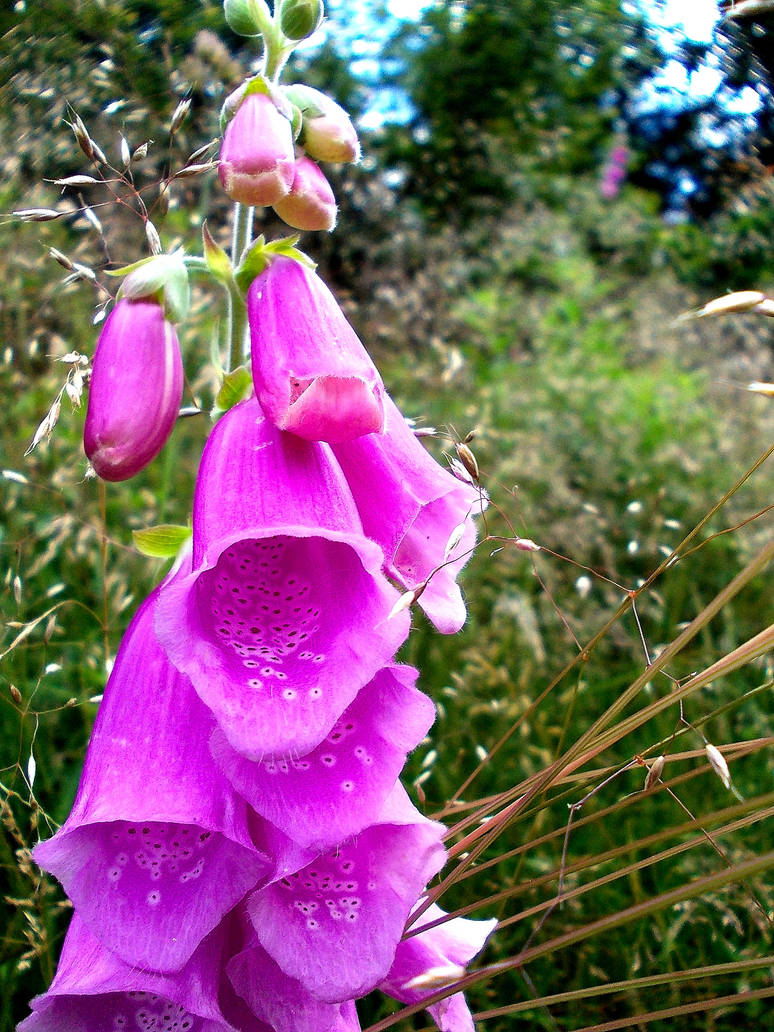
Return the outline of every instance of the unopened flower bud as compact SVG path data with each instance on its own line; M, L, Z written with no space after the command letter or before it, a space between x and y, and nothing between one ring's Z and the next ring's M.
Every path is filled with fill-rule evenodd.
M293 182L289 193L273 206L276 213L291 227L306 231L330 231L336 226L337 208L334 194L328 181L318 166L309 158L301 154L296 161Z
M282 0L279 7L279 21L281 30L285 36L294 41L299 41L312 35L319 26L323 17L323 5L321 0Z
M224 0L224 17L231 30L239 35L250 37L261 34L271 23L271 13L264 0Z
M183 372L179 346L174 327L165 317L161 304L151 300L133 301L125 298L120 300L106 321L99 338L94 355L84 433L84 450L97 474L108 482L126 480L138 473L159 453L169 436L176 419L183 391Z
M219 178L226 192L234 201L253 206L274 205L290 191L294 175L295 158L290 121L278 110L268 93L254 92L246 96L225 130L219 161Z
M346 111L328 96L314 88L301 84L294 84L287 88L286 94L304 115L300 141L308 155L316 160L334 163L356 163L360 157L360 146L357 133Z

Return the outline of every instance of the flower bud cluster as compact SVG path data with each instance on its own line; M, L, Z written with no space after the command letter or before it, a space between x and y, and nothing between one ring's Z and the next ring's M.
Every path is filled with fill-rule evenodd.
M224 116L227 120L219 161L219 179L232 200L251 206L270 206L291 227L306 231L333 230L336 221L337 207L332 188L316 161L348 163L359 161L360 149L356 132L349 117L341 107L321 92L302 85L274 87L259 76L233 94L224 107Z
M476 540L472 517L482 506L482 490L458 479L433 461L387 394L372 362L323 281L298 260L278 254L252 284L248 296L255 394L224 413L207 441L196 481L191 546L141 607L124 637L101 704L72 814L53 838L36 846L35 860L61 880L75 911L56 977L19 1032L145 1028L163 1032L358 1032L356 999L377 988L405 1003L417 1003L458 981L496 922L451 919L425 901L426 885L444 864L443 828L417 811L398 779L407 755L425 736L435 716L432 701L415 687L417 672L394 658L409 632L411 616L393 582L408 588L441 632L454 632L465 622L465 607L455 578ZM428 1008L442 1032L472 1032L472 1019L463 995L454 991ZM143 302L123 300L113 314L123 321ZM109 346L119 337L115 318L102 335Z

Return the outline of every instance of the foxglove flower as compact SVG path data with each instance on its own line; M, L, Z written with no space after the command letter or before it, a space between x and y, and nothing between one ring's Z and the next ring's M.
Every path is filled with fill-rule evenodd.
M231 747L251 760L303 754L318 746L360 689L389 662L409 631L408 615L387 619L398 596L380 572L382 551L363 535L354 501L328 446L310 443L275 429L254 398L236 405L216 424L205 449L196 484L193 520L193 573L163 588L157 608L156 633L173 664L191 679L198 694L214 713Z
M289 192L293 181L295 159L292 130L289 119L280 112L268 93L254 92L246 95L226 127L220 153L218 171L222 186L232 200L251 206L268 206L276 203Z
M165 317L161 305L155 301L121 299L108 316L97 343L93 361L84 434L84 450L96 472L103 480L120 481L130 478L140 471L161 451L171 432L178 414L183 391L183 371L179 345L174 327Z
M387 976L410 911L426 882L444 865L443 827L423 817L411 803L399 782L373 825L320 856L302 870L256 891L248 901L248 911L262 946L286 975L301 982L312 996L324 1002L336 1003L362 996Z
M354 1002L326 1003L314 998L301 983L285 974L261 946L255 928L246 920L244 931L245 941L242 948L226 964L227 975L235 991L246 1003L251 1013L264 1022L276 1032L361 1032Z
M408 752L422 740L434 720L434 706L431 700L413 687L418 671L399 666L383 669L356 697L319 746L304 755L249 761L230 747L223 732L217 730L210 741L213 754L235 788L259 814L302 846L325 849L356 833L372 822L397 780Z
M297 157L295 164L293 182L289 193L273 206L277 215L291 227L304 231L331 231L336 224L337 210L336 201L331 186L319 167L309 158L302 154Z
M235 1032L220 1010L217 993L222 954L222 936L220 928L206 938L183 968L175 974L162 974L142 966L124 963L96 939L76 913L73 917L62 951L56 975L48 991L31 1002L32 1014L18 1026L17 1032L94 1032L141 1030L156 1032Z
M443 921L447 916L437 905L431 904L421 915L398 946L389 974L379 987L383 992L405 1004L417 1003L437 992L435 988L413 984L422 981L422 977L441 979L445 970L449 972L450 981L458 980L464 968L482 949L497 923L496 919L481 921L459 918ZM428 1010L441 1032L474 1032L474 1023L463 994L458 992L430 1005Z
M289 257L279 256L254 280L248 292L247 301L251 335L253 376L257 396L267 415L278 427L310 440L339 442L382 431L384 423L384 388L376 368L328 288L314 272Z
M34 848L34 860L59 879L88 928L125 962L158 970L177 970L222 918L270 869L268 859L255 850L248 830L248 809L215 766L206 744L215 722L188 682L168 661L153 633L153 610L159 589L140 608L122 643L95 724L73 810L58 834Z
M418 602L439 631L453 634L460 629L466 619L466 609L455 579L474 546L477 531L471 517L480 512L484 499L481 491L459 480L437 463L418 440L395 404L385 397L386 429L382 436L371 435L334 446L334 451L356 500L365 533L382 547L386 558L386 572L411 590L432 575ZM447 556L447 546L455 529L457 539Z

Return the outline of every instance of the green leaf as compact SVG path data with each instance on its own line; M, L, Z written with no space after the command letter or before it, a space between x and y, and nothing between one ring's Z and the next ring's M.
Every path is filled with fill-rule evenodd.
M228 282L232 275L232 268L230 260L226 252L213 238L205 222L202 227L203 252L208 268L215 279L222 283Z
M245 366L239 366L226 375L215 400L212 414L214 421L239 402L249 397L253 386L251 373Z
M165 524L132 532L134 546L143 555L154 558L166 558L175 557L184 543L190 538L192 531L190 527Z

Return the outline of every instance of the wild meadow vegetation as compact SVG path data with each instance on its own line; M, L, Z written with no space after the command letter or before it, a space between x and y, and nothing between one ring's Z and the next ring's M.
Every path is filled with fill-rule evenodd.
M300 244L318 261L404 412L438 432L425 442L439 459L468 434L491 504L480 524L480 544L461 578L470 616L461 633L442 637L416 609L406 655L440 712L427 741L412 755L405 780L417 805L447 823L452 860L440 877L444 909L501 921L485 952L464 980L471 1007L487 1029L731 1029L764 1027L774 993L774 951L771 578L773 398L746 390L749 382L773 380L771 321L757 312L680 320L714 296L749 288L774 294L771 238L774 192L761 124L709 155L696 140L683 156L707 203L678 220L663 217L671 202L652 176L653 138L638 135L630 104L664 56L640 17L613 1L482 3L430 6L422 31L400 26L383 42L381 73L413 100L413 121L363 133L364 162L336 177L340 224L330 237L309 234ZM195 284L193 314L180 332L186 369L205 369L187 384L183 405L203 412L180 420L161 458L125 485L84 477L83 411L63 388L95 341L94 314L113 286L102 270L133 261L146 247L142 219L103 187L57 188L50 181L89 170L67 124L76 112L117 168L121 133L132 148L154 141L130 168L166 247L199 247L202 213L218 242L229 245L228 207L213 172L169 180L192 152L218 134L218 105L246 72L239 40L223 27L220 3L83 1L18 6L2 13L0 232L1 550L3 636L0 640L0 796L3 890L0 941L0 1029L11 1030L51 979L70 910L60 888L29 859L29 849L65 820L77 786L86 742L118 643L134 610L166 569L134 548L132 531L189 520L193 478L218 384L211 356L223 319L220 296ZM331 9L332 30L320 54L302 52L314 81L351 107L364 102L352 55L352 2ZM768 97L763 43L755 53L748 28L726 30L717 42ZM365 1001L362 1028L426 1028L427 1016ZM613 198L599 192L605 157L628 130L629 177ZM63 390L54 430L29 452L36 430ZM41 207L65 213L53 222L22 221L9 212ZM170 116L184 96L192 100L188 121L170 135ZM279 226L259 216L255 232L276 233ZM760 42L774 21L759 17Z

